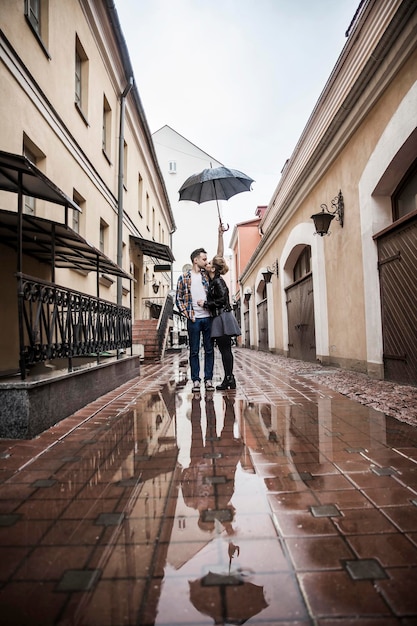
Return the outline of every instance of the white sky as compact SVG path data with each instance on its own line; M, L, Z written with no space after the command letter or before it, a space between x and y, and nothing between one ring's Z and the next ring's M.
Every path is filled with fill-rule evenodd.
M167 124L212 157L231 168L240 170L254 179L253 191L239 194L222 205L223 221L233 224L253 218L257 205L267 205L278 183L284 163L289 158L326 83L346 41L345 34L359 4L359 0L114 0L129 52L137 85L151 133Z

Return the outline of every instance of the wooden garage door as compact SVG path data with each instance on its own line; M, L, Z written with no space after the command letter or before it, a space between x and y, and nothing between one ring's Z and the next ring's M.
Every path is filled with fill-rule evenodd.
M250 336L249 315L249 310L244 311L244 332L245 344L244 344L248 349L250 346Z
M268 304L267 299L265 299L257 305L258 329L258 346L259 350L268 351L269 347L268 342Z
M315 333L314 309L313 288L313 279L311 273L286 289L287 301L289 344L289 357L306 361L314 362L316 358Z
M378 247L378 263L380 276L384 369L384 376L388 380L409 384L417 385L417 218L415 217L403 224L395 227L388 232L377 237Z

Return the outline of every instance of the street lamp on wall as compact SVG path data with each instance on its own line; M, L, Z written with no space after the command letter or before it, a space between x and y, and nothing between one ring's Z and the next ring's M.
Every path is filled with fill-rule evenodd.
M159 290L160 283L154 282L152 285L152 287L154 294L157 294Z
M244 298L246 302L250 302L249 301L251 297L252 291L250 287L248 287L247 289L246 287L244 294Z
M275 274L278 278L279 272L279 268L278 261L277 258L270 269L269 265L265 271L261 272L263 276L265 284L271 283L270 282L273 274Z
M329 234L328 232L331 221L335 218L343 228L344 220L344 200L341 190L338 194L331 202L331 206L333 210L328 209L327 204L320 204L322 211L311 216L313 220L315 228L315 234L322 236Z
M265 283L266 284L270 283L272 275L272 272L268 267L266 271L261 272Z

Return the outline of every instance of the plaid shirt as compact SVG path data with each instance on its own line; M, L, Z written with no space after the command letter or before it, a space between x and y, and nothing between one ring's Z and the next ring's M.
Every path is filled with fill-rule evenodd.
M185 273L180 275L177 282L176 297L176 303L180 313L192 321L195 322L195 315L193 307L191 289L191 270L189 270ZM202 276L202 284L207 294L209 284L208 275L203 269L201 272Z

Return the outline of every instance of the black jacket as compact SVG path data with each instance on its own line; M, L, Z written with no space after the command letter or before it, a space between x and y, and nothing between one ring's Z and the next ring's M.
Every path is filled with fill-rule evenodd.
M216 274L216 276L210 281L207 296L207 307L213 317L220 314L224 311L230 311L231 309L229 298L229 290L224 280L221 276Z

